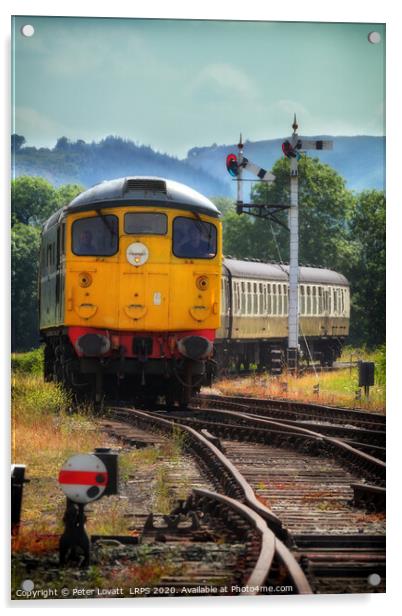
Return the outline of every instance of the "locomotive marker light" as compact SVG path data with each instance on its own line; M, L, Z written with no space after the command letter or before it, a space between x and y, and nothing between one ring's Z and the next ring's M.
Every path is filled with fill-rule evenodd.
M297 133L298 126L295 113L292 127L293 131L292 137L282 144L282 150L286 157L290 158L290 197L289 220L290 241L289 260L289 300L288 323L288 355L287 359L288 367L297 371L298 364L299 342L299 317L298 294L299 264L299 236L298 207L298 160L300 157L300 151L315 149L315 150L332 149L333 141L313 140L308 140L299 137Z
M63 519L65 526L64 532L60 539L59 548L60 564L64 565L68 560L79 560L83 555L82 566L88 566L90 555L90 541L85 529L86 518L84 512L85 505L100 499L103 495L117 494L118 488L118 477L117 454L113 453L108 449L96 449L95 454L78 454L71 457L65 462L59 473L58 482L67 499L65 513Z
M138 267L144 264L148 261L149 255L149 251L146 245L140 242L133 242L127 247L126 256L128 262L133 266Z

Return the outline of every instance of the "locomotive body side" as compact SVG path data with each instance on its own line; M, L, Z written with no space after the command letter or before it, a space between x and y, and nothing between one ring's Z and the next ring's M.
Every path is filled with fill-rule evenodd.
M130 395L139 391L149 397L160 395L183 402L210 373L209 359L212 354L215 331L220 324L221 227L218 210L205 198L181 185L154 178L130 178L120 181L120 195L106 192L111 186L96 187L92 198L84 193L44 226L42 251L45 255L49 245L55 244L55 263L41 262L41 334L45 341L45 377L58 379L76 389L89 387L97 399L101 399L104 390L119 389ZM52 278L60 280L57 290Z

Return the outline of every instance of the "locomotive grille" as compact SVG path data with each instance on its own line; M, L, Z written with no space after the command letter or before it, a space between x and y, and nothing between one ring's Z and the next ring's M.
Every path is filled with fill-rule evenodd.
M123 192L126 193L135 191L136 192L149 192L167 194L166 186L166 182L161 180L143 179L128 179L125 184Z

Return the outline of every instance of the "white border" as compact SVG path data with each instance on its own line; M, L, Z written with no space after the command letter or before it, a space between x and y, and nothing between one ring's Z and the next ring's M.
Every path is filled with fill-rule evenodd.
M166 2L149 0L145 3L114 1L108 5L75 0L54 2L49 1L7 0L1 4L2 80L2 130L1 167L2 177L1 234L0 248L1 252L0 285L3 301L3 317L0 321L3 346L1 357L0 386L3 393L2 415L3 452L9 452L9 440L7 409L8 399L9 326L8 322L9 270L8 212L9 194L10 72L10 14L35 15L225 19L296 21L319 21L387 23L387 164L388 260L387 264L388 284L388 384L388 501L390 508L388 515L388 558L387 595L347 595L339 596L239 598L215 599L152 600L87 602L82 601L21 603L13 602L11 609L73 609L82 613L98 609L140 610L147 613L157 610L169 615L185 610L198 615L210 609L238 614L246 608L265 615L269 609L286 614L316 614L325 610L326 614L339 616L339 610L362 610L366 616L378 616L379 611L400 600L398 593L400 583L396 552L401 552L400 529L401 523L396 509L400 486L400 457L397 440L402 422L396 422L402 412L398 405L397 384L400 380L402 339L400 333L399 296L401 259L401 192L398 181L400 154L402 111L400 69L401 47L401 21L398 14L398 5L392 0L367 0L363 3L354 3L349 0L338 0L334 3L325 3L319 0L289 0L285 3L277 2L263 3L259 0L236 1L208 0L198 3L183 3L178 0ZM8 527L6 527L2 561L1 592L4 606L9 610L9 568L7 548ZM5 489L10 490L7 453L2 460L2 477Z

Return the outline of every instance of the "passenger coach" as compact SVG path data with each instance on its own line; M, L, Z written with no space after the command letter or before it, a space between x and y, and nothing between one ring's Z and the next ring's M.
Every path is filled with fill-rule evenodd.
M252 363L262 369L273 369L273 362L285 362L288 333L288 266L280 264L224 259L222 278L222 313L221 326L217 333L215 344L218 364L222 368L248 368ZM299 325L301 350L306 359L318 360L324 366L329 366L340 356L343 344L349 332L350 304L350 292L348 280L342 274L323 268L299 267Z

